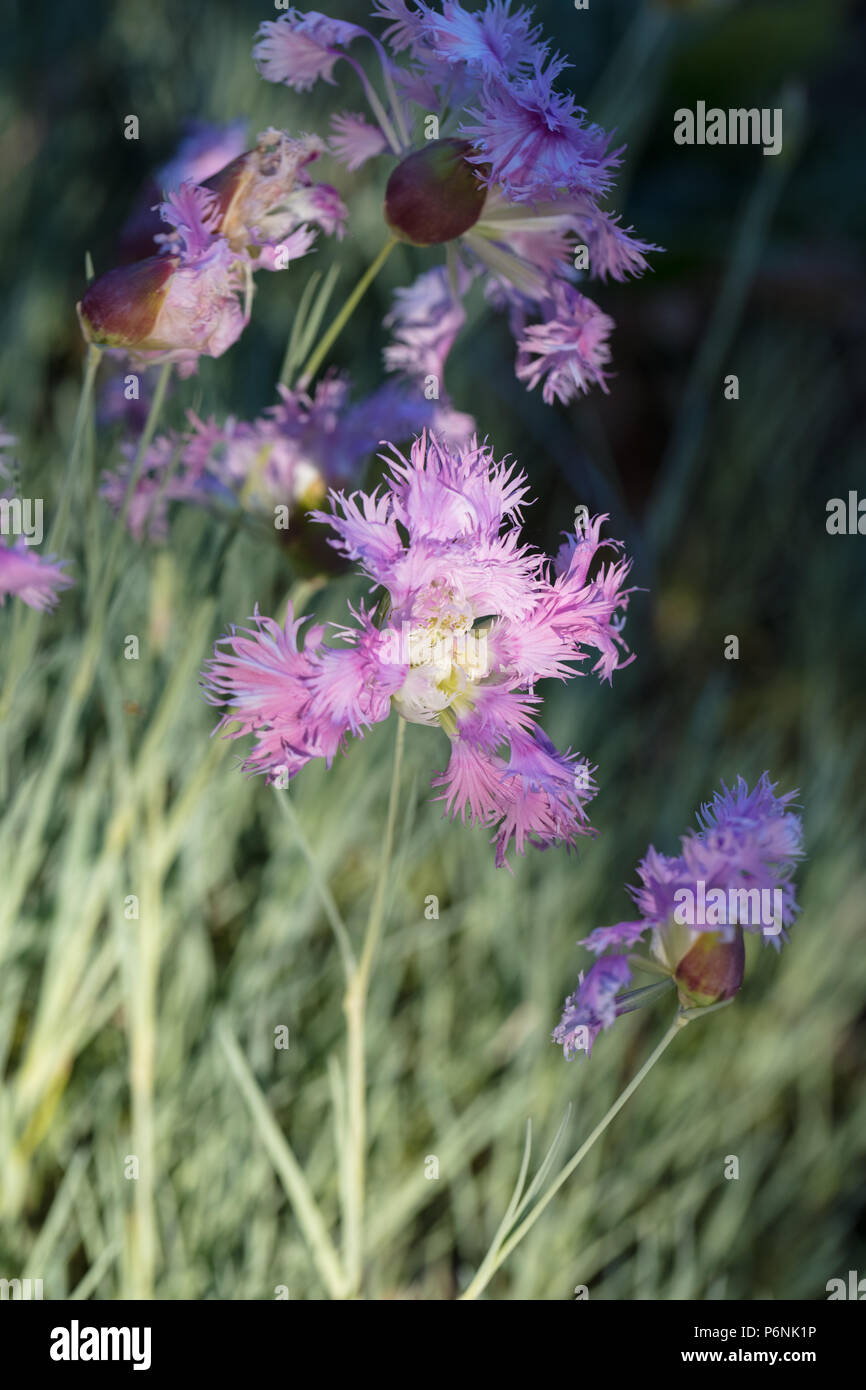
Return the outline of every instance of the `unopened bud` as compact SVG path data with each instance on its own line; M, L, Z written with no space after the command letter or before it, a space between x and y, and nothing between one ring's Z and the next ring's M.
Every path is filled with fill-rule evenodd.
M164 343L153 341L154 332L174 273L179 262L177 256L163 255L150 257L138 262L109 270L91 283L77 308L83 334L87 341L118 348L164 347Z
M743 981L745 961L744 939L742 929L736 926L732 940L725 941L719 932L701 932L676 967L674 977L678 985L681 1003L686 1007L706 1007L731 998L739 991Z
M390 228L402 239L419 246L438 244L453 240L471 228L479 220L486 197L486 189L479 179L477 170L465 157L473 147L467 142L452 137L428 143L421 149L403 159L392 172L386 188L385 203L385 219Z
M84 339L108 348L126 351L137 360L175 360L193 367L199 353L218 358L241 334L246 321L238 298L239 278L234 256L224 240L193 264L185 264L179 255L165 254L110 270L90 284L77 308Z

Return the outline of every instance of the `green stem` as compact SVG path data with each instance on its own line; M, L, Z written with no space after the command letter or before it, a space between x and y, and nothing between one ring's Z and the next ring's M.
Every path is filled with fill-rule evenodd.
M65 538L79 459L91 408L96 375L102 355L101 348L89 343L87 353L84 376L73 429L73 436L67 458L60 503L48 539L47 551L52 553L62 547Z
M360 79L366 97L385 138L394 154L399 156L403 150L403 145L384 107L362 67L346 55L347 59L355 69Z
M395 84L388 69L387 65L383 65L383 74L386 90L396 125L402 153L410 147L411 139L402 104L396 90Z
M384 923L386 894L396 824L402 756L405 737L405 722L398 718L398 724L386 826L378 875L360 958L349 981L344 1000L347 1029L348 1074L347 1083L347 1134L345 1188L345 1262L350 1295L359 1294L362 1280L366 1152L366 1080L365 1035L366 1008L372 965Z
M140 443L121 512L114 522L107 558L102 566L101 579L92 605L60 718L53 730L48 755L41 765L29 803L28 817L18 843L16 860L4 884L4 893L0 901L0 940L11 924L25 893L36 853L48 818L53 808L55 791L72 748L77 724L95 676L105 635L115 576L121 558L125 521L138 473L151 438L155 430L166 389L170 367L167 363L161 375ZM8 695L9 703L15 688L13 684Z
M172 370L172 363L166 362L162 366L143 431L140 437L120 510L115 520L103 569L102 583L97 593L94 610L100 620L107 605L123 543L126 524L135 491L143 469L144 461L159 422Z
M160 969L162 876L157 865L157 837L163 789L158 784L151 788L145 826L139 826L141 851L139 888L141 911L127 986L127 1006L132 1148L140 1164L134 1188L130 1228L129 1293L133 1299L153 1299L158 1246L156 1204L155 1155L156 1151L155 1096L158 1022L158 985Z
M55 553L62 547L68 526L72 495L92 402L95 379L101 356L101 350L93 345L89 345L70 446L67 456L64 477L58 509L47 540L46 553ZM20 604L16 608L6 676L0 698L0 725L8 718L18 684L32 657L42 614L39 610L28 609L25 613ZM5 748L2 760L5 767Z
M629 953L626 958L629 964L635 969L644 973L663 977L670 979L670 971L651 957L644 957L636 953Z
M325 1221L298 1160L281 1130L225 1019L219 1015L216 1024L217 1036L225 1052L229 1066L249 1108L256 1128L294 1209L298 1222L324 1285L333 1299L342 1299L345 1292L345 1281L338 1254L332 1243Z
M290 796L279 789L276 793L282 811L290 823L297 843L308 866L313 882L338 945L347 981L351 979L356 966L356 962L348 931L331 892L320 870Z
M653 1003L663 994L675 987L675 980L670 976L653 984L634 989L617 997L617 1015L626 1014Z
M397 237L390 237L377 256L361 277L305 364L298 380L298 390L305 390L320 366L330 348L351 316L366 291L384 264L397 241Z
M649 1073L678 1033L691 1020L684 1013L678 1013L670 1027L645 1063L617 1099L583 1144L565 1166L527 1217L500 1246L493 1244L474 1278L461 1297L461 1301L473 1301L483 1291L492 1276L528 1232L556 1193L576 1169Z

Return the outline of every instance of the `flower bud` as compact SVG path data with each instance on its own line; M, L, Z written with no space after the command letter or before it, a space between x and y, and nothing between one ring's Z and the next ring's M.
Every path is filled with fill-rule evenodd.
M107 271L91 283L77 308L83 333L86 341L117 348L148 348L162 345L151 341L179 259L175 256L150 256L144 260Z
M742 929L737 925L732 939L726 941L719 932L701 932L677 965L674 974L679 990L680 1000L684 1007L706 1007L731 998L739 991L743 981L745 961L744 939Z
M126 351L144 361L150 353L150 360L173 360L183 364L182 375L193 369L199 353L219 358L241 334L246 322L238 297L240 282L236 261L226 242L220 239L193 263L185 264L179 255L166 254L109 270L90 284L77 308L84 339L104 347Z
M391 173L385 194L385 221L398 237L418 246L438 244L452 240L469 230L479 219L488 192L478 177L478 171L465 159L472 146L467 142L452 137L428 143L420 150L404 158Z

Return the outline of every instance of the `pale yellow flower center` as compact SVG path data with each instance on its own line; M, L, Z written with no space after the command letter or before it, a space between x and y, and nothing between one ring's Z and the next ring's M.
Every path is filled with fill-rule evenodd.
M472 686L488 674L487 629L474 630L472 614L447 604L421 622L403 622L400 631L390 630L389 636L395 648L393 659L408 663L410 670L402 688L394 697L394 705L399 713L410 722L432 724L439 721L443 713L456 703L465 702L470 706Z

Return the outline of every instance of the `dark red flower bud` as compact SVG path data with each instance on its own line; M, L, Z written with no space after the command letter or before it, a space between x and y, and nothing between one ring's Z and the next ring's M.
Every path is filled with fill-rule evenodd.
M737 925L732 941L724 941L719 932L702 932L679 962L674 976L679 988L680 1000L684 1007L706 1007L733 997L739 990L743 981L745 961L744 939L742 929Z
M468 142L453 137L427 143L425 147L403 159L392 172L387 185L385 199L385 219L390 228L402 239L419 246L438 244L453 240L471 228L479 220L486 196L486 189L479 180L477 170L465 157L473 148Z
M168 292L171 278L179 262L175 255L151 256L142 261L109 270L91 283L77 308L83 333L87 341L118 348L156 347L164 344L153 341L154 330Z

